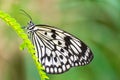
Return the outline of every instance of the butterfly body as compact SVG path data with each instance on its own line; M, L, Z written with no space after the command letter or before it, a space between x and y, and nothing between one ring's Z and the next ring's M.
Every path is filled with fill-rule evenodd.
M69 33L66 32L57 28L47 25L34 25L35 24L30 21L29 26L28 24L27 30L34 46L35 46L36 54L37 57L39 62L42 64L45 69L46 72L52 74L57 74L65 72L71 68L71 67L78 66L82 66L87 64L91 62L93 58L93 55L90 49L80 40L74 36Z

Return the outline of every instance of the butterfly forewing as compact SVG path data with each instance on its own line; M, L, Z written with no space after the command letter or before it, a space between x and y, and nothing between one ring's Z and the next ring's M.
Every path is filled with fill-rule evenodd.
M36 56L37 56L39 61L44 67L46 72L48 73L55 74L62 73L70 69L71 67L76 66L82 66L87 64L93 59L93 55L90 49L81 41L77 38L70 34L62 30L55 28L51 26L45 25L35 25L33 29L31 30L33 31L30 31L32 41L35 47L36 53L37 53Z

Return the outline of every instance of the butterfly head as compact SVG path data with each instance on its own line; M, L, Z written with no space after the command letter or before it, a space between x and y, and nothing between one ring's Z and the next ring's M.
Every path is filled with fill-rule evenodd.
M31 30L34 29L35 25L31 20L28 24L27 29L27 30Z

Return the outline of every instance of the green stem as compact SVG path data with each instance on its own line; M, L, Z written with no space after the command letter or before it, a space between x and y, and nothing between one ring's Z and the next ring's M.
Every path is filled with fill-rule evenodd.
M43 70L44 70L44 69L40 63L38 62L38 58L33 54L36 53L34 49L34 47L30 40L29 39L27 35L21 27L19 23L13 18L9 15L1 11L0 12L0 18L3 20L10 26L15 30L19 37L23 39L23 43L21 47L22 48L26 47L31 55L32 55L33 60L34 58L34 62L35 62L39 72L41 79L42 80L49 79L49 78Z

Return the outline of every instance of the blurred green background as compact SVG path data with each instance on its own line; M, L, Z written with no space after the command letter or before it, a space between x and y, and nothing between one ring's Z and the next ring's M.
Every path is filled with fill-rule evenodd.
M79 38L87 44L92 50L94 54L94 58L92 62L88 65L83 67L75 67L66 72L62 74L54 75L48 74L50 80L120 80L120 0L0 0L0 10L4 10L3 11L8 13L18 21L22 26L26 26L29 19L25 16L20 13L20 9L24 10L31 15L35 24L47 24L55 26L69 32ZM26 50L22 51L19 50L19 46L22 42L22 41L17 35L14 30L13 30L8 26L0 19L0 80L40 80L38 72L36 67L32 59L30 54Z

